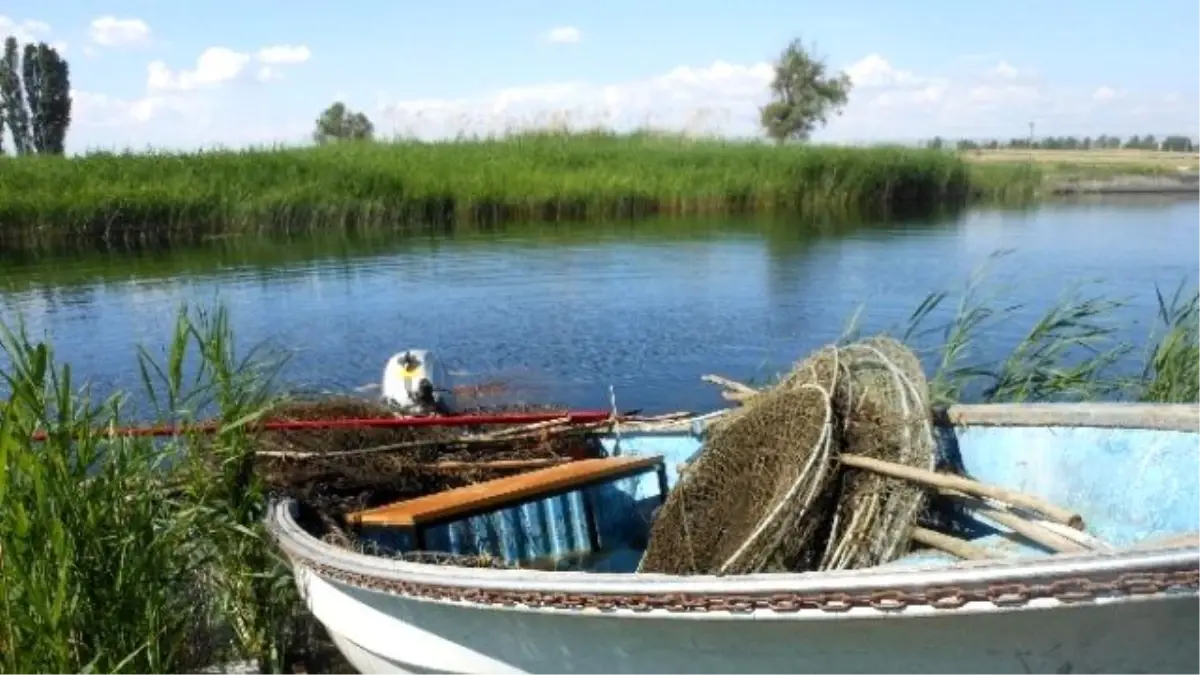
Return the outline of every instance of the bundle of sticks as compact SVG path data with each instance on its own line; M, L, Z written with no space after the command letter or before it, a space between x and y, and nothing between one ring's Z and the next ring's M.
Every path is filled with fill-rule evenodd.
M925 487L938 496L946 499L977 517L1006 529L1016 536L1056 553L1113 550L1110 544L1087 532L1083 518L1076 512L1029 494L981 482L959 474L925 470L852 454L840 454L838 460L842 465L908 481ZM963 559L974 560L997 558L999 554L956 536L918 524L913 530L912 541L942 551ZM740 404L758 394L759 390L745 384L717 375L706 375L701 379L722 388L722 398ZM680 475L687 473L685 465L680 467Z
M566 432L585 433L611 429L617 422L610 420L581 423L573 420L567 413L560 418L540 422L503 427L499 429L458 434L451 436L444 435L350 449L339 449L336 454L340 458L360 457L435 446L448 450L454 450L522 441L541 440ZM569 456L528 460L497 460L490 462L443 461L427 464L428 468L451 470L489 466L496 468L537 468L569 460ZM623 416L618 423L630 432L672 427L689 418L690 414L684 411L653 416ZM260 457L298 460L329 456L329 450L310 451L271 446L284 446L288 444L267 442L255 454Z

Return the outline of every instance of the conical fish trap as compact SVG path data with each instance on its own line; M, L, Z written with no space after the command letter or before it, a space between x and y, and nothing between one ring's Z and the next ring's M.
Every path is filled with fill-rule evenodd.
M900 480L842 467L836 460L839 453L851 453L932 470L936 451L929 419L927 384L916 355L892 338L876 337L846 346L823 348L797 365L779 384L757 395L711 427L705 446L658 513L640 571L679 574L735 574L863 567L882 563L903 553L924 502L923 489Z

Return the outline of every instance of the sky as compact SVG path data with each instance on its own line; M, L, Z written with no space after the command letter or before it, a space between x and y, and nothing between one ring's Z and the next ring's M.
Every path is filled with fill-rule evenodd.
M854 84L846 107L813 139L828 142L913 141L930 138L1007 138L1028 136L1031 121L1037 135L1196 134L1200 125L1200 11L1196 0L1039 0L955 2L948 0L844 0L835 3L788 0L606 0L599 2L358 0L345 5L309 0L209 0L201 4L152 0L6 0L0 7L0 33L55 44L70 63L74 108L67 150L224 147L305 142L320 111L337 99L369 115L379 134L439 138L555 125L659 128L739 137L758 135L757 110L767 100L772 61L792 38L800 38L834 69L848 73Z

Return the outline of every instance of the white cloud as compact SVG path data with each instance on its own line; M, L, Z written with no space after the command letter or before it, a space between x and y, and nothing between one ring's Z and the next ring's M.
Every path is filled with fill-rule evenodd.
M293 64L298 64L306 62L311 58L311 52L306 45L277 45L261 48L257 54L257 59L262 63L270 65Z
M306 45L280 45L265 47L259 50L255 57L261 65L256 72L256 79L261 82L267 82L283 78L283 72L276 66L289 65L295 65L307 62L311 57L311 52Z
M855 87L912 87L925 85L931 82L929 78L919 77L910 71L894 68L891 63L878 54L871 54L845 68L844 72L849 75Z
M220 143L260 142L265 139L276 140L282 129L286 135L298 128L289 121L255 122L231 128L213 130L214 113L229 109L218 90L237 81L270 81L282 78L284 68L302 63L312 58L308 46L277 45L264 47L251 54L224 47L209 47L200 54L193 68L173 70L162 59L148 63L145 94L139 97L123 98L88 90L73 90L75 124L71 135L73 151L99 144L104 147L190 147ZM271 111L263 111L264 117L270 117Z
M191 116L190 122L203 122L208 112L205 100L178 94L149 95L141 98L126 100L100 93L72 90L73 113L77 122L89 127L110 128L129 128L146 123L167 113L171 113L183 117Z
M1004 61L1000 61L988 72L993 76L1005 80L1014 80L1021 74L1019 70L1010 64Z
M1035 122L1038 134L1072 134L1195 133L1196 101L1182 97L1164 103L1167 92L1121 92L1107 101L1096 101L1094 88L1061 88L1040 81L1029 67L1013 75L997 57L957 75L915 72L876 53L841 66L855 84L844 112L816 133L817 140L841 142L927 139L933 137L1009 138L1026 136L1029 122ZM743 64L715 61L707 65L678 67L650 77L613 82L572 80L512 86L456 98L402 98L381 96L379 106L368 111L380 133L428 138L498 134L521 128L553 126L579 128L602 126L619 130L647 127L738 137L759 136L758 108L768 100L772 66L765 62ZM191 69L172 71L162 61L151 64L145 98L129 100L94 98L81 108L79 130L107 122L106 132L92 136L185 147L288 141L304 142L317 110L297 110L264 104L250 125L241 101L214 91L229 83L277 80L282 69L312 59L307 47L279 45L245 53L225 48L209 48Z
M187 91L219 85L235 79L244 72L251 59L249 55L223 47L210 47L199 55L195 68L188 70L173 71L161 60L152 61L148 66L147 88L151 90L174 91Z
M552 44L574 44L580 42L582 38L582 33L578 28L571 26L560 26L552 29L543 34L543 39Z
M1101 86L1094 91L1091 96L1092 100L1103 102L1122 98L1128 93L1122 90L1116 90L1107 86Z
M106 15L93 20L89 27L89 37L94 44L106 47L121 47L145 45L149 42L151 31L149 27L143 20L136 18L121 19L111 15Z
M51 32L49 24L42 21L29 19L19 21L4 15L0 15L0 40L9 36L15 37L21 44L45 40Z
M736 64L718 61L706 66L681 66L655 77L616 83L565 81L510 87L465 98L392 100L377 111L379 131L426 138L496 134L515 129L542 126L635 128L643 126L729 136L758 136L758 108L767 101L772 69L770 63ZM933 137L997 137L1024 136L1029 121L1035 121L1040 134L1144 133L1144 120L1130 120L1132 103L1105 110L1093 98L1092 91L1051 86L1039 80L1031 69L1020 69L990 54L991 68L953 77L912 71L873 53L842 67L854 84L846 108L815 136L829 141L912 140ZM1182 102L1164 109L1164 119L1156 124L1188 133L1195 131L1195 112L1189 117Z
M452 136L459 133L487 135L521 127L554 124L571 127L608 126L625 129L644 126L736 136L758 135L758 108L768 100L768 85L774 72L769 62L741 65L717 61L706 67L681 66L661 75L640 80L607 84L575 81L506 88L478 97L449 100L401 100L385 104L380 111L381 130L421 137ZM1037 85L1021 83L956 82L941 76L921 74L896 66L879 54L870 54L844 67L854 86L844 113L817 135L827 139L913 138L945 133L941 126L956 113L966 115L956 127L1008 126L1008 120L1001 114L985 114L1008 105L1026 106L1039 98Z
M307 46L280 45L263 47L254 56L224 47L208 47L198 58L195 68L173 71L161 59L148 63L147 88L152 91L189 91L217 87L234 81L246 74L252 62L257 62L261 66L253 73L256 80L263 82L282 78L282 72L277 67L304 63L311 58L311 52Z
M46 42L63 56L67 54L69 46L67 42L61 39L55 40L51 38L51 26L43 21L30 19L19 21L4 15L0 15L0 42L10 36L16 38L19 43L24 44Z
M1037 86L1016 84L996 85L985 84L971 87L966 90L966 102L988 107L1003 106L1034 101L1040 98L1041 92Z

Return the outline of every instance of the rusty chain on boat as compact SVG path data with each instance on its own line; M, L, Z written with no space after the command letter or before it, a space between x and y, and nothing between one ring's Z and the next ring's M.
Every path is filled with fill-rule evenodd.
M1062 578L1048 583L1014 583L973 586L932 586L914 591L898 589L877 589L855 593L835 592L816 593L782 592L755 595L717 592L695 593L666 592L642 594L568 593L547 591L493 590L398 581L355 574L309 560L303 563L324 577L363 588L422 599L504 606L570 610L626 610L638 612L661 610L676 613L730 612L741 613L763 610L785 613L812 609L834 613L859 608L870 608L885 612L901 611L911 606L926 606L941 610L954 610L971 603L986 602L998 607L1019 607L1037 599L1053 599L1065 604L1085 602L1112 595L1145 596L1176 590L1194 590L1200 588L1200 569L1194 568L1164 572L1123 573L1111 580L1099 581L1085 577Z

